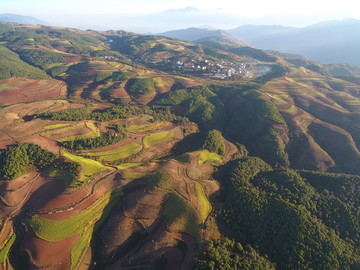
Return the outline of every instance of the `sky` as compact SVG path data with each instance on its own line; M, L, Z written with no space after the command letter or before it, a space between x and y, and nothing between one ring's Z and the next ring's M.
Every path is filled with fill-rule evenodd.
M360 10L355 0L303 0L299 1L279 0L190 0L72 0L1 0L0 13L12 13L32 16L54 25L75 27L86 26L110 27L114 29L120 27L127 30L143 27L143 31L153 32L172 27L184 28L192 23L196 26L210 24L216 28L233 27L246 23L263 24L280 24L294 26L302 26L326 20L350 18L360 19ZM184 17L183 24L174 18L177 23L172 23L173 20L154 23L153 27L148 24L151 20L151 14L158 13L159 20L165 11L171 9L183 9L187 7L193 7L199 9L197 13Z

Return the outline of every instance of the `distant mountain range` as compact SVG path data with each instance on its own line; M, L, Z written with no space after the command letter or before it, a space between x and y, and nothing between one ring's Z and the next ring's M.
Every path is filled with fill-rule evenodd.
M6 13L4 14L0 14L0 22L9 22L23 24L36 24L47 25L50 23L45 22L31 16L26 16L15 14L10 14Z
M226 32L222 30L211 29L207 28L196 28L192 27L187 29L170 31L158 34L160 35L173 38L177 38L183 40L191 42L200 43L214 42L214 41L222 43L225 45L234 47L245 46L249 46L239 38Z
M314 60L327 64L338 63L346 63L360 65L360 56L359 52L360 44L360 20L348 19L340 21L329 21L301 28L279 26L247 25L241 26L228 32L261 49L276 50L284 52L299 54L309 57Z
M356 34L360 32L360 20L350 19L339 21L329 21L301 28L289 27L277 25L244 25L234 29L226 31L226 34L230 34L241 39L244 44L248 43L260 49L275 50L288 53L304 55L314 60L325 64L344 63L360 65L360 56L359 52L360 44L360 35ZM207 29L193 28L186 29L161 33L161 35L196 42L201 39L207 38L224 36L224 31ZM226 39L230 39L230 35L226 35Z
M230 30L225 30L213 29L209 27L204 28L196 27L192 27L185 29L163 32L159 34L167 37L176 38L209 46L218 48L223 46L230 47L253 46L260 49L281 51L280 52L303 55L315 61L318 61L324 64L334 64L343 63L356 65L360 65L360 56L359 52L360 44L360 24L360 20L350 19L339 21L328 21L301 28L277 25L256 25L260 20L255 21L236 16L220 16L218 12L207 12L189 7L184 9L177 9L129 18L121 18L117 15L109 15L105 21L113 25L120 24L117 28L120 29L126 28L126 21L136 20L139 29L149 29L164 25L165 20L168 27L175 27L180 24L185 25L205 25L212 21L221 25L225 28L228 23L229 19L240 24L249 23ZM12 22L22 24L37 24L48 25L50 24L33 17L14 14L0 14L0 22ZM101 30L106 30L105 25Z

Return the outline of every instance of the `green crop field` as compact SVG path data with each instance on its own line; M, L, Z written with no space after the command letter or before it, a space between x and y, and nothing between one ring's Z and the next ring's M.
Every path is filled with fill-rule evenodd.
M162 132L151 134L145 137L144 140L144 146L147 147L156 146L156 145L170 141L174 136L174 131L166 131Z
M135 124L130 126L126 128L126 131L131 132L145 132L154 130L159 129L167 125L169 123L163 122L157 122L153 123L137 124Z
M135 154L141 151L142 147L142 146L134 142L132 142L128 144L121 147L106 151L96 152L92 152L84 153L81 155L92 157L99 157L100 162L101 161L113 161L125 158Z
M201 165L206 164L204 163L208 162L213 165L218 165L222 163L222 157L219 155L215 153L210 152L207 150L204 150L200 151L194 152L199 154L199 159L200 157L199 164Z
M111 192L109 192L104 195L88 208L82 211L77 215L71 217L67 219L56 221L43 218L36 215L32 216L29 220L29 223L37 237L46 241L52 242L56 242L72 236L76 234L80 234L85 228L99 220L103 213L103 211L106 206L110 201L112 199Z
M117 168L120 170L124 170L130 168L136 167L141 165L144 163L123 163L119 165L116 165L116 169Z
M60 124L44 126L46 127L42 128L46 131L41 132L41 135L44 136L52 136L61 134L79 129L86 127L87 127L86 123L84 122L80 122L82 123L77 123L72 125L70 124Z
M0 248L0 264L4 264L8 257L8 255L12 246L15 241L16 236L13 230L11 228L11 231L6 239L1 243ZM3 227L5 225L4 223Z
M43 127L42 130L48 130L57 129L64 128L68 126L70 126L70 124L55 124L51 125L48 125ZM47 134L44 132L42 133L45 137L44 133Z
M80 164L81 168L80 170L79 181L83 181L95 174L106 170L110 169L110 167L105 166L99 162L94 160L75 155L68 152L62 149L61 154L66 158L70 160Z
M196 192L196 197L198 201L198 207L197 211L199 212L200 218L202 222L205 222L206 219L210 213L212 209L212 207L205 193L202 185L198 182L194 181Z

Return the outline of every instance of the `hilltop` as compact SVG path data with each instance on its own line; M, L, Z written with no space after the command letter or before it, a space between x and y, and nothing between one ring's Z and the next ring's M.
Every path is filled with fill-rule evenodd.
M204 36L195 43L163 36L137 34L124 31L85 31L69 28L1 23L0 28L0 199L0 267L7 269L51 268L56 269L110 269L129 268L170 269L357 269L359 262L359 200L357 195L360 187L360 92L357 67L349 65L334 66L324 65L301 56L257 49L240 42L227 42L228 36L218 31L219 36Z

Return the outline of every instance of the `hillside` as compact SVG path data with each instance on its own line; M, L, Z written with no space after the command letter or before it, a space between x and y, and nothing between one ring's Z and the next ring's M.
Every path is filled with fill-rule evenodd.
M0 85L0 269L167 269L277 269L281 270L358 269L360 264L359 192L360 188L360 85L356 78L359 69L350 65L338 66L323 65L300 56L229 44L220 39L204 38L202 44L160 36L135 34L123 31L84 31L68 28L37 26L21 26L21 30L8 24L0 24L1 77Z

